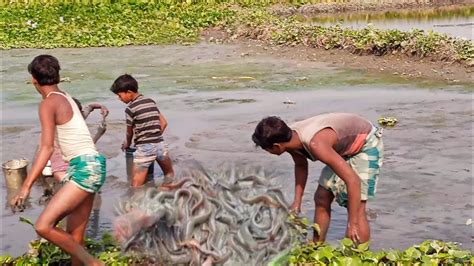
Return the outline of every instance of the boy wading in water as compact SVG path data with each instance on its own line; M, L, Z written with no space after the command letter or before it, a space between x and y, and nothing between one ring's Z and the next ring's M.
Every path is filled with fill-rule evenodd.
M156 159L164 174L164 184L169 183L173 181L174 173L171 160L168 154L168 149L162 135L167 126L167 121L152 99L144 96L138 92L138 83L131 75L125 74L118 77L111 86L110 90L118 96L120 100L128 105L125 111L127 128L125 141L122 145L122 150L126 150L130 147L133 135L136 148L134 160L132 183L132 187L137 187L142 186L145 182L149 167Z
M321 173L318 187L314 196L315 204L315 221L320 227L320 235L315 232L314 241L324 243L329 225L331 213L331 204L334 198L339 205L348 208L348 219L346 235L356 243L364 243L370 239L370 229L366 214L366 201L374 196L383 154L383 145L381 137L381 131L364 118L354 114L344 113L330 113L315 116L288 126L285 122L275 116L264 118L256 127L252 138L255 144L270 153L277 155L287 152L292 156L295 167L295 192L294 199L291 209L299 213L308 175L308 159L312 161L318 160L326 164Z
M35 229L38 234L61 248L71 255L72 265L104 265L87 252L83 246L84 240L84 234L93 203L95 193L99 190L105 181L106 171L106 159L98 153L83 117L72 97L58 88L60 66L58 60L50 55L39 55L28 66L28 70L32 77L32 83L43 99L39 106L39 116L41 123L41 136L40 147L32 167L18 194L12 198L11 203L12 207L22 206L27 198L33 184L39 176L53 152L56 137L64 159L69 162L67 173L63 179L64 185L52 198L35 223ZM67 226L66 231L56 227L57 223L67 215Z

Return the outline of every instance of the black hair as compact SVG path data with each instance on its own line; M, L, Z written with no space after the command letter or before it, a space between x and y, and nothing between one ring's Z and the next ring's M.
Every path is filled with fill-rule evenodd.
M28 66L28 71L38 83L38 84L42 86L47 85L54 85L59 83L60 81L59 71L60 69L59 61L53 56L49 55L39 55L34 58L32 62Z
M110 89L113 93L117 94L120 92L128 92L126 91L138 92L138 83L135 78L128 74L125 74L120 76L115 80Z
M252 139L256 145L264 149L270 148L276 143L281 143L290 141L292 136L292 131L285 122L278 117L274 116L270 116L261 120L256 127L254 132L252 136Z

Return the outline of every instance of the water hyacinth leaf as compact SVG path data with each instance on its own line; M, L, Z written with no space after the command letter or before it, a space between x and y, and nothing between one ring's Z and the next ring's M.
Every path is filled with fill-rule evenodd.
M13 262L13 258L9 255L1 255L0 258L0 264L5 265L3 264L8 264L12 262Z
M398 257L396 251L389 251L386 256L387 259L394 262L398 260Z
M28 224L34 227L34 223L29 219L25 217L21 216L20 215L19 220L20 222Z
M330 246L323 246L319 251L320 256L323 258L327 258L329 261L334 257L333 252L334 249Z
M369 248L370 242L368 241L364 243L358 245L357 248L353 248L354 251L359 252L363 252L368 250Z
M369 250L360 255L363 261L367 261L371 263L378 263L379 261L379 257L371 251Z
M349 265L360 266L362 265L362 261L357 257L341 257L343 258L338 258L338 260L341 264L338 265Z
M442 249L443 251L444 245L442 242L435 240L433 240L430 244L430 246L437 252L435 253L439 253Z
M415 248L413 247L411 247L406 250L405 249L405 254L410 258L415 259L419 259L421 256L421 252Z
M317 235L320 235L320 231L321 232L319 224L315 223L311 225L313 226L312 227Z
M465 258L469 256L469 252L465 251L457 250L449 250L448 253L453 256L460 259Z
M347 238L343 238L345 239L341 240L341 244L345 247L350 247L354 246L354 242L351 239Z

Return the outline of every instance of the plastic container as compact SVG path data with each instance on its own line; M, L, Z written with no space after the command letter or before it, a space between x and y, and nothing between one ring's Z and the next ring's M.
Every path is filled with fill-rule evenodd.
M28 161L25 159L12 159L14 160L10 160L3 163L2 166L3 171L6 182L7 188L14 189L18 189L22 186L23 182L27 175L27 171Z

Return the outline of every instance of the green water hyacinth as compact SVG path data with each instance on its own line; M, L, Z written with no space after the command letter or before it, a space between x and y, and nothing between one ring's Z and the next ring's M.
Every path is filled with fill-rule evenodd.
M353 266L366 265L470 265L474 265L474 258L471 251L467 250L462 250L456 243L437 240L427 240L418 245L414 245L404 250L370 251L370 242L358 244L354 243L351 239L345 238L340 241L340 246L336 247L325 243L316 243L307 240L309 231L312 229L319 233L319 226L316 224L311 224L307 218L294 215L290 215L288 219L293 225L296 234L299 235L299 243L295 243L292 248L276 256L269 262L268 266L287 265L293 266L306 265L325 265L342 266L349 265Z
M439 241L440 240L427 240L418 245L415 245L404 250L374 251L369 251L369 243L365 243L357 245L352 242L352 240L346 238L341 241L340 247L334 247L326 244L312 243L296 246L286 255L286 261L281 264L298 265L352 265L356 266L361 265L457 265L474 265L474 259L470 250L461 250L456 243Z
M137 0L128 2L106 1L89 1L70 3L59 1L29 1L12 4L4 4L0 10L0 49L26 48L89 47L134 45L185 44L199 42L202 31L208 28L217 28L229 35L228 39L244 38L258 40L270 45L304 46L327 49L344 49L356 54L370 54L381 55L399 53L410 56L427 57L440 61L457 62L470 66L474 65L474 46L472 42L458 38L451 38L446 35L418 30L405 32L397 30L382 30L372 27L361 29L350 29L339 26L327 27L304 24L295 17L286 18L273 14L269 8L273 1L263 3L247 1L156 1Z

